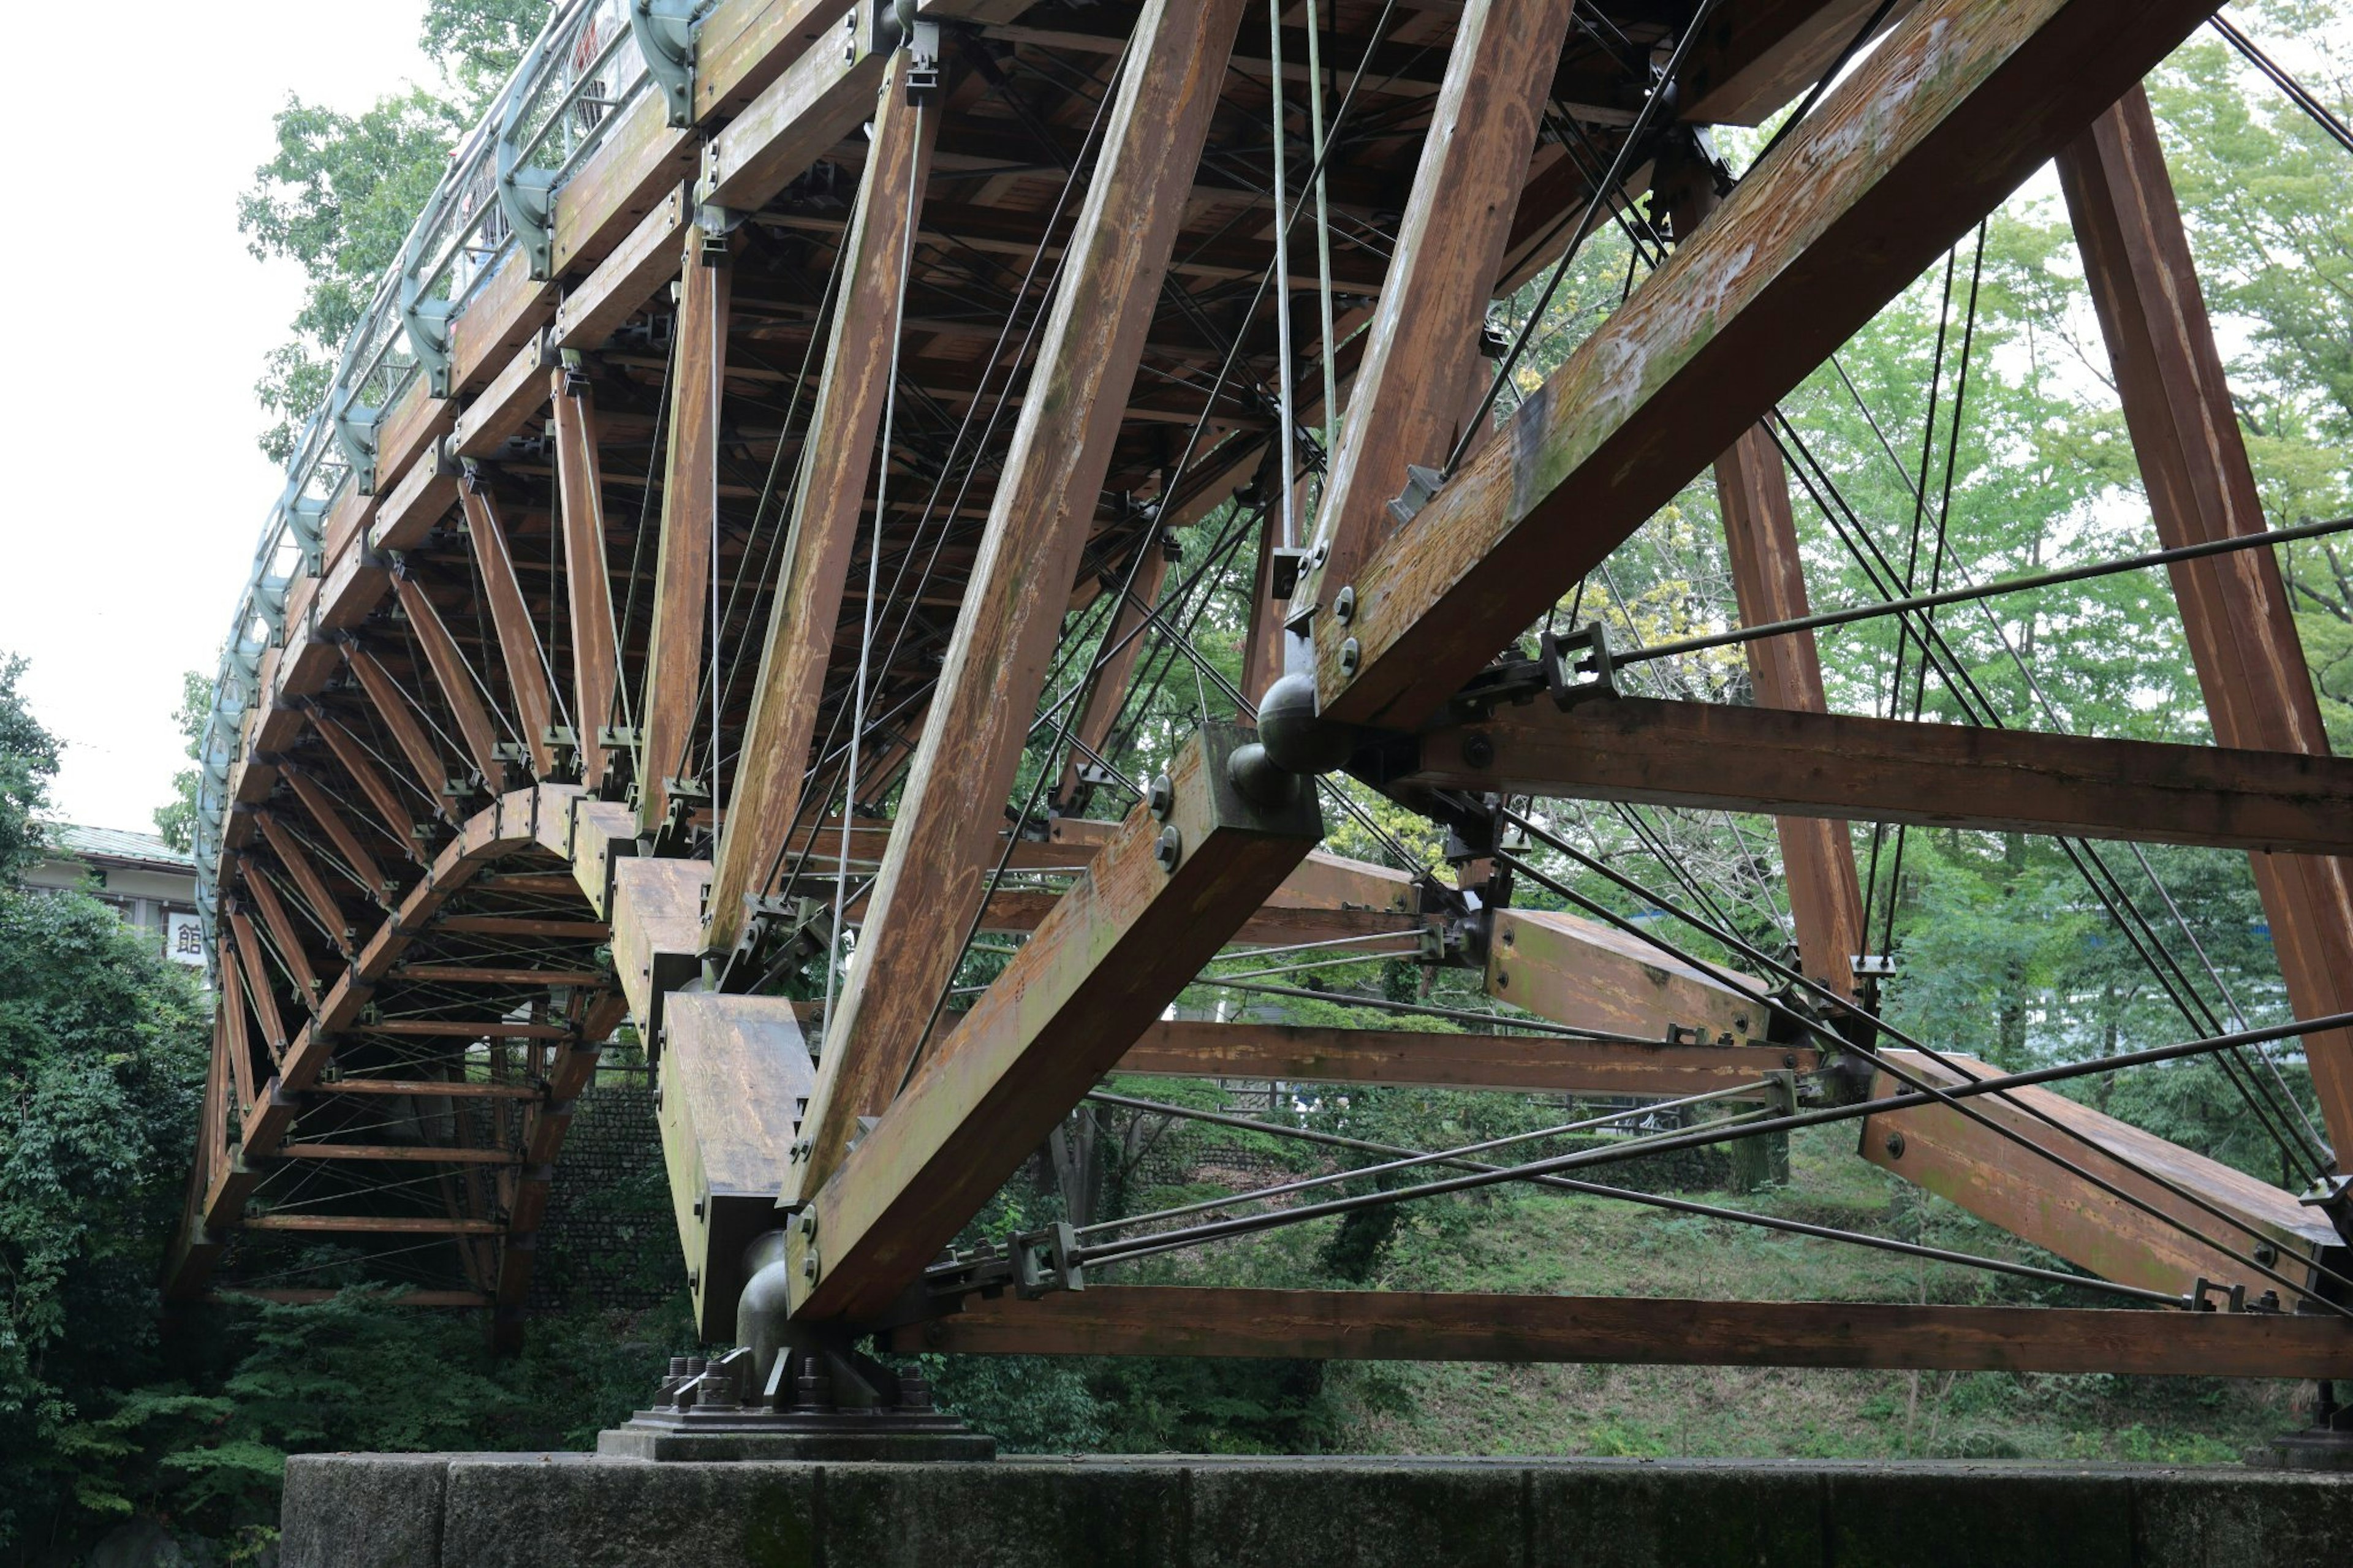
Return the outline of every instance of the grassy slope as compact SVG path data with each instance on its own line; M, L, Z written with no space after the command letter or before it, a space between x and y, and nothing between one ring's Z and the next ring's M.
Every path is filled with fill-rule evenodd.
M2215 1380L1577 1365L1356 1364L1333 1366L1324 1386L1341 1415L1335 1449L1363 1452L1856 1458L1951 1457L2232 1462L2242 1449L2300 1423L2295 1384ZM1415 1208L1373 1283L1380 1287L1540 1293L2103 1305L2105 1298L1850 1247L1594 1200L1525 1190L1482 1203ZM1980 1253L2052 1263L1947 1204L1921 1194L1853 1156L1851 1131L1826 1129L1799 1137L1788 1186L1718 1202ZM1175 1282L1300 1283L1313 1277L1329 1221L1231 1245L1188 1262L1139 1268L1127 1277Z

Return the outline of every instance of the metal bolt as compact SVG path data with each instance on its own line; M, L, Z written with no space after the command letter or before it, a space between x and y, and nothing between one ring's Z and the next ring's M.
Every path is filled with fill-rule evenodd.
M1166 822L1173 810L1173 786L1167 775L1163 773L1154 777L1149 785L1146 798L1149 813L1155 820Z
M1473 731L1465 735L1461 745L1461 755L1465 766L1476 769L1484 769L1493 765L1495 756L1495 747L1493 738L1482 732Z
M1883 1141L1883 1148L1891 1158L1901 1159L1905 1149L1905 1139L1900 1131L1889 1131Z
M2252 1255L2259 1265L2268 1268L2276 1264L2279 1257L2278 1248L2269 1242L2257 1243Z
M799 1233L805 1237L813 1237L816 1232L817 1225L814 1210L805 1210L799 1217L798 1226Z
M1182 857L1182 838L1179 830L1172 826L1164 828L1155 845L1155 857L1164 871L1172 872L1177 868Z
M805 1256L802 1267L802 1273L805 1280L815 1282L818 1272L818 1260L815 1253L812 1252Z
M1361 665L1362 648L1357 639L1351 637L1343 642L1339 658L1340 669L1343 675L1353 676Z
M1495 981L1496 985L1499 990L1508 988L1508 976L1507 973L1499 969L1496 974Z
M1344 626L1352 623L1357 599L1352 584L1339 588L1334 602L1334 613L1338 622Z

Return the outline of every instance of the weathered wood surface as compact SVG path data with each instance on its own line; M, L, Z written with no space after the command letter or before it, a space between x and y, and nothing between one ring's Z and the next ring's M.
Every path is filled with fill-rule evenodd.
M1251 807L1223 776L1229 730L1193 741L1170 767L1172 805L1165 826L1139 806L1062 902L825 1184L815 1188L791 1259L797 1313L820 1318L871 1316L913 1279L1104 1072L1111 1068L1225 938L1300 861L1323 832L1310 791L1284 808ZM1181 852L1172 871L1155 854L1164 832L1173 829Z
M596 412L587 382L560 368L551 373L552 435L555 454L574 685L572 721L581 761L583 784L593 790L601 784L608 767L607 751L601 739L604 727L615 721L614 700L618 680L617 642L606 539Z
M1760 997L1766 987L1751 979L1746 992L1611 927L1566 913L1534 910L1496 910L1485 972L1486 990L1496 998L1562 1025L1646 1040L1664 1040L1672 1031L1693 1032L1710 1045L1762 1039L1770 1016Z
M1116 1064L1120 1073L1156 1076L1270 1079L1309 1083L1358 1083L1514 1089L1525 1092L1674 1097L1757 1085L1773 1071L1815 1071L1820 1055L1810 1047L1614 1043L1526 1035L1434 1033L1412 1030L1162 1021L1153 1024Z
M2061 156L2060 172L2159 539L2171 548L2263 531L2266 521L2147 96L2135 87ZM2168 570L2215 737L2223 744L2325 755L2330 748L2274 552L2248 550L2173 564ZM2256 855L2254 875L2296 1016L2313 1017L2353 1010L2353 874L2345 859ZM2342 1031L2305 1040L2316 1093L2335 1146L2353 1150L2353 1035Z
M1948 1106L1927 1106L1865 1118L1860 1148L1863 1157L2030 1242L2108 1279L2186 1295L2199 1279L2247 1286L2251 1299L2278 1287L2254 1269L2042 1159ZM2342 1251L2332 1226L2292 1195L2050 1090L2030 1088L1967 1101L1972 1109L2243 1255L2268 1242L2308 1253L2316 1246ZM1885 1053L1905 1071L1942 1089L1996 1071L1967 1057L1948 1056L1950 1068L1906 1050ZM2212 1216L2138 1173L2151 1171L2232 1215L2238 1225ZM1872 1091L1881 1097L1908 1088L1882 1071ZM2307 1280L2304 1268L2284 1261L2278 1270L2301 1284ZM2029 1110L2056 1121L2063 1131L2037 1120Z
M507 688L536 779L548 779L554 769L554 754L546 735L555 718L551 682L541 638L521 584L504 524L487 486L470 475L461 487L459 500L503 662Z
M695 1319L706 1340L733 1341L737 1301L745 1281L742 1257L748 1243L781 1223L775 1211L780 1151L789 1145L814 1084L814 1066L790 1003L784 998L687 993L668 999L659 1121L676 1224L685 1255Z
M1438 729L1422 738L1420 768L1400 776L1407 784L2043 834L2326 854L2353 849L2353 761L2302 752L2133 741L1626 697L1586 701L1564 712L1544 704L1503 709L1483 723ZM1493 758L1474 768L1462 759L1491 745Z
M899 349L902 278L941 117L909 102L904 89L907 56L893 56L885 79L842 265L842 277L774 597L737 773L730 786L712 889L707 944L722 951L732 946L745 926L745 897L762 895L802 805L801 784L827 677L858 530L875 468L875 447Z
M2332 1317L1862 1303L1180 1288L1094 1285L1081 1292L970 1303L962 1313L893 1331L892 1347L902 1352L1244 1357L1757 1365L2087 1373L2126 1365L2155 1375L2340 1378L2353 1372L2353 1328Z
M997 804L1009 794L1027 724L1044 679L1141 352L1224 76L1242 0L1152 0L1144 9L1038 352L1035 368L911 772L872 900L869 925L828 1035L807 1136L815 1153L797 1168L793 1191L811 1191L836 1169L861 1116L881 1112L900 1087L955 966L996 847Z
M1932 0L1894 31L1670 259L1592 334L1422 511L1356 574L1354 621L1317 617L1314 667L1325 712L1343 721L1414 728L1793 386L1869 316L2166 54L2213 9L2211 0Z
M667 458L637 763L640 832L651 833L663 824L671 801L670 781L698 778L706 790L716 790L717 770L703 698L709 620L718 589L712 571L719 525L718 468L728 343L731 269L724 242L691 225L685 232Z
M1408 464L1443 468L1484 367L1478 342L1572 8L1572 0L1471 0L1463 8L1370 332L1370 343L1350 395L1318 531L1328 552L1316 583L1333 586L1351 582L1365 558L1391 529L1388 503L1406 489Z

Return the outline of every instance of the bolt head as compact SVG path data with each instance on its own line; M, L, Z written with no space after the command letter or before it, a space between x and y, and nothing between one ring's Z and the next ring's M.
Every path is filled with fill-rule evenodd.
M1883 1148L1891 1159L1901 1159L1906 1147L1904 1134L1899 1131L1889 1131L1883 1141Z
M1344 642L1340 651L1339 665L1343 676L1353 676L1362 665L1362 648L1357 639L1351 637Z
M1352 584L1339 588L1335 599L1334 613L1340 624L1346 625L1352 622L1356 604L1356 595Z
M1155 858L1165 871L1173 872L1180 862L1182 855L1182 840L1180 832L1173 826L1164 828L1155 845Z
M1495 746L1492 737L1481 731L1472 731L1464 736L1461 744L1461 754L1464 765L1475 769L1484 769L1493 765L1495 758Z
M1154 777L1149 784L1146 798L1148 809L1154 819L1165 823L1172 813L1174 801L1172 782L1165 773Z

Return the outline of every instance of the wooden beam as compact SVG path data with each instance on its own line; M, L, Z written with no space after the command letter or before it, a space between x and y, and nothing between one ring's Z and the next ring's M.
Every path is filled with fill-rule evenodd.
M470 915L443 917L435 927L440 931L592 941L604 941L609 937L611 928L607 922L596 921L575 921L523 916Z
M479 1147L433 1147L403 1144L368 1145L310 1142L282 1143L275 1152L274 1158L326 1161L381 1161L397 1163L512 1165L521 1163L516 1155L503 1149Z
M745 898L762 894L801 805L801 786L841 611L844 587L874 466L874 451L899 343L902 273L942 114L909 103L902 80L913 57L903 49L891 57L843 258L841 294L833 314L820 381L802 447L800 477L735 775L730 784L710 900L705 946L730 950L745 927Z
M376 767L367 749L338 721L314 704L309 710L314 727L362 795L376 811L385 826L413 860L422 862L423 856L416 838L417 817L404 804L388 778Z
M1573 1094L1678 1097L1757 1083L1768 1072L1816 1070L1820 1055L1810 1047L1609 1043L1544 1036L1448 1034L1421 1031L1158 1021L1119 1059L1115 1071L1125 1074L1198 1078L1269 1079L1300 1082L1388 1084Z
M248 857L239 857L238 893L255 904L296 992L306 1006L315 1012L322 988L320 977L302 942L264 868Z
M359 1026L364 1032L398 1036L448 1037L470 1038L523 1038L564 1040L574 1037L574 1031L565 1026L509 1019L408 1018L380 1020Z
M586 377L560 368L552 373L551 390L574 681L573 721L585 788L599 788L610 765L601 733L613 716L617 680L617 657L609 571L607 557L596 417L592 390Z
M280 773L311 819L342 855L348 868L371 900L380 907L387 905L389 885L382 869L343 818L334 800L306 768L280 762Z
M626 240L600 262L589 278L565 293L549 333L554 348L593 351L604 346L607 340L680 271L681 232L687 221L687 188L682 184L649 212Z
M438 963L405 963L396 964L391 972L395 976L416 981L462 984L602 986L612 978L602 971L522 967L501 967Z
M492 795L502 794L506 786L506 767L498 754L497 731L476 683L476 677L432 602L409 573L401 569L394 576L396 593L479 777Z
M533 762L533 777L545 780L554 773L554 758L547 735L554 712L545 654L529 605L522 592L504 526L488 487L478 475L469 474L459 486L459 500L504 664L507 687Z
M245 997L245 984L234 946L236 939L232 931L217 931L219 982L219 996L216 1010L223 1047L227 1058L230 1084L235 1088L235 1111L238 1116L255 1102L255 1089L248 1012Z
M2337 1317L1931 1305L1116 1286L971 1303L959 1314L893 1331L890 1343L896 1352L1046 1355L1167 1355L1534 1363L1713 1364L2246 1377L2342 1377L2353 1373L2353 1330Z
M1717 7L1706 34L1697 42L1679 84L1679 116L1688 123L1756 126L1810 89L1873 17L1880 0L1746 0L1741 5ZM1882 33L1910 10L1914 0L1900 0L1878 28Z
M344 912L294 834L271 813L265 811L258 814L261 830L283 868L292 879L332 944L347 962L353 955L349 923Z
M315 1084L310 1092L323 1095L375 1096L407 1096L535 1100L543 1098L543 1091L537 1086L470 1080L407 1080L343 1078Z
M1166 823L1139 806L1078 884L820 1188L787 1247L796 1316L857 1319L874 1315L925 1267L1104 1072L1111 1069L1250 910L1259 906L1323 834L1312 788L1295 780L1287 803L1261 806L1241 795L1227 767L1240 733L1214 725L1190 742L1172 764Z
M862 26L846 32L840 26L828 27L707 143L693 197L701 205L755 212L875 112L876 97L890 58L869 50L870 29Z
M1715 463L1716 486L1739 614L1751 626L1805 616L1810 610L1784 461L1767 426L1749 428ZM1853 957L1863 952L1867 918L1847 824L1837 817L1778 815L1776 824L1800 969L1808 978L1842 995L1854 994ZM1811 632L1753 641L1746 646L1753 689L1759 707L1819 714L1828 712L1818 648Z
M270 1213L245 1217L237 1223L247 1229L317 1233L491 1237L500 1235L504 1227L497 1221L459 1217L360 1215L356 1215Z
M423 794L435 804L437 813L446 819L452 816L445 794L449 776L448 763L417 717L409 697L374 656L353 640L343 644L344 658L407 762Z
M2266 522L2147 96L2136 87L2060 158L2062 178L2160 542L2168 548L2263 531ZM2225 745L2323 754L2330 749L2274 552L2252 549L2168 567L2214 734ZM2353 872L2344 859L2256 855L2255 878L2295 1016L2321 1016L2353 1007ZM2341 1171L2353 1146L2353 1034L2340 1031L2303 1042Z
M1115 581L1127 586L1113 612L1094 658L1102 662L1092 677L1094 683L1071 731L1074 742L1050 800L1065 805L1080 797L1080 771L1090 763L1090 753L1100 753L1127 696L1129 680L1148 640L1141 629L1157 605L1168 562L1157 536L1143 542L1144 558L1134 563L1134 581L1128 582L1123 564L1112 570Z
M718 457L727 352L730 269L724 240L691 225L687 228L671 387L669 437L638 756L640 832L651 832L664 821L671 797L670 780L686 777L702 706L707 617L712 595L712 563L718 525ZM705 756L705 785L716 787L716 758Z
M1583 701L1564 713L1546 704L1501 709L1487 721L1431 731L1420 739L1419 763L1392 778L1398 785L1503 792L1955 827L2321 854L2353 849L2353 760L2293 752L2253 751L1636 698Z
M808 1124L815 1156L795 1166L792 1191L812 1191L834 1171L862 1116L880 1112L903 1080L959 957L962 935L980 905L1008 797L1097 506L1145 331L1155 312L1188 189L1219 97L1243 0L1147 0L1120 81L1018 420L876 886L868 929L827 1039Z
M257 933L242 910L231 907L227 912L235 955L243 965L244 994L263 1031L263 1043L273 1062L282 1062L290 1042Z
M1365 353L1342 425L1319 531L1327 553L1308 596L1354 581L1366 557L1394 527L1388 504L1406 489L1408 465L1444 466L1485 367L1479 355L1480 335L1571 14L1572 0L1469 0L1462 10Z
M1890 36L1672 257L1592 334L1417 516L1352 578L1325 578L1356 592L1353 617L1317 616L1314 668L1324 715L1338 721L1417 729L1472 677L1897 291L2181 40L2213 7L2211 0L1931 0Z
M2251 1300L2277 1286L2247 1265L2107 1194L1948 1106L1927 1106L1865 1118L1860 1147L1864 1158L2028 1241L2109 1280L2186 1295L2201 1277L2223 1287L2243 1283ZM2319 1211L2298 1205L2293 1195L2048 1089L2030 1088L1974 1098L1971 1108L2243 1255L2268 1244L2344 1257L2343 1243ZM1915 1077L1944 1089L1998 1071L1969 1058L1948 1055L1949 1068L1909 1051L1885 1054ZM2253 1237L2174 1194L2140 1172L2154 1172L2253 1227ZM1908 1088L1883 1070L1872 1086L1874 1098ZM2304 1268L2282 1258L2278 1270L2302 1284L2316 1283ZM2042 1112L2065 1131L2055 1130L2030 1113Z
M1710 1046L1762 1039L1769 1018L1763 1002L1620 931L1563 912L1535 910L1495 910L1484 978L1489 994L1543 1017L1571 1026L1649 1040L1694 1037ZM1759 994L1768 988L1752 980L1747 982Z

